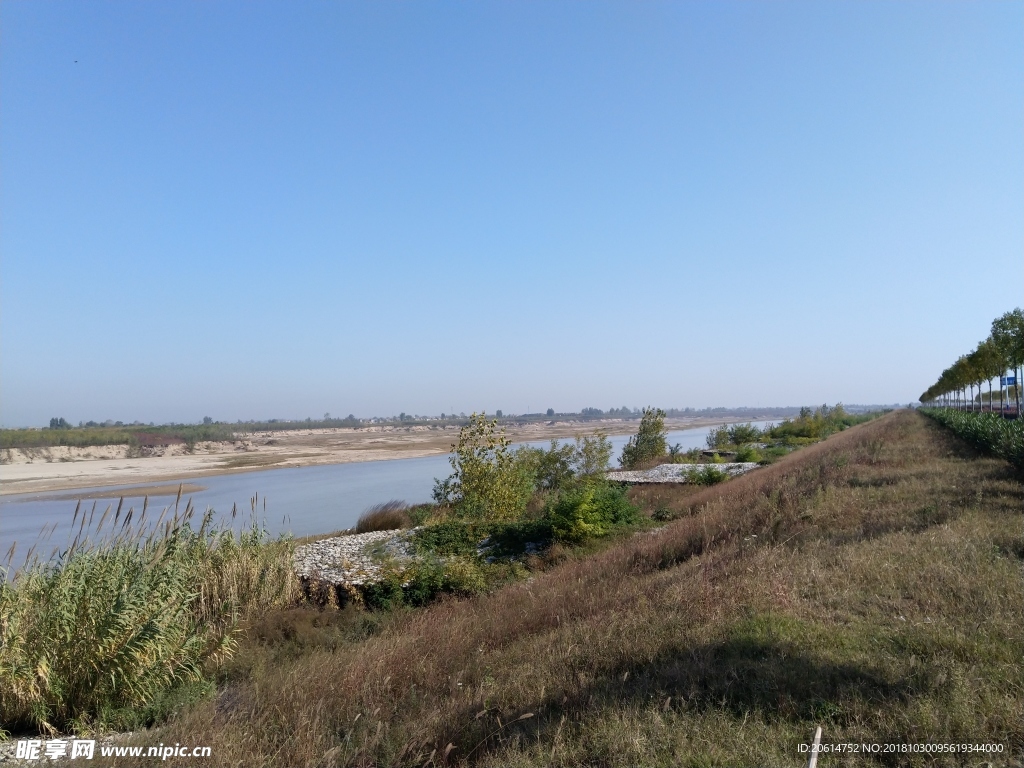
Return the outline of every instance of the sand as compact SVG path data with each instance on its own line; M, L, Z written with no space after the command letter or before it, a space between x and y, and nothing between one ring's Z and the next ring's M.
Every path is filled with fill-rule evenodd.
M154 449L146 456L130 457L127 446L0 451L0 495L56 491L136 484L161 485L223 474L267 469L420 457L448 453L458 434L458 427L422 426L405 427L373 426L354 429L298 430L282 432L249 433L232 442L197 443L193 453L187 453L183 444ZM634 433L639 421L607 420L582 422L564 421L506 426L506 435L515 442L568 438L601 430L610 435ZM746 420L725 417L717 419L667 419L666 428L672 431Z

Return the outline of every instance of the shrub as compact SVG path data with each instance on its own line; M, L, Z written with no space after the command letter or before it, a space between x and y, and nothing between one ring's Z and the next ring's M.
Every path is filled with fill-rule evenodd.
M664 424L665 414L663 410L648 407L644 409L637 435L632 436L623 449L620 464L625 469L632 469L643 463L665 455L667 451L667 442Z
M435 504L425 503L411 506L407 508L406 512L410 518L413 526L421 526L427 524L425 523L439 511Z
M727 480L730 476L727 472L711 464L707 464L697 468L691 469L687 474L687 481L692 484L710 486Z
M363 586L363 598L368 607L378 610L392 610L403 605L418 607L426 605L444 593L466 596L485 590L488 584L484 569L475 559L467 557L456 557L444 560L434 557L427 557L401 568L393 569L383 575L382 580Z
M761 437L761 430L749 423L731 426L727 431L729 443L739 446L749 443L757 442Z
M851 426L868 421L879 414L873 413L857 415L848 414L841 403L833 407L823 405L813 410L807 407L802 408L798 419L784 420L781 424L765 429L763 435L794 445L805 445L827 437L836 432L842 431Z
M750 445L741 445L737 448L736 455L736 461L741 462L755 462L760 461L760 455L757 449Z
M601 477L608 468L613 449L606 433L599 431L589 436L576 436L573 460L573 468L577 477Z
M408 512L408 507L404 501L396 500L392 500L372 506L361 514L356 525L356 533L362 533L402 529L412 527L412 520Z
M605 433L599 431L593 435L576 437L574 443L561 444L553 439L549 449L524 447L516 451L516 459L520 462L521 470L532 477L536 488L543 490L557 490L579 481L602 476L607 469L613 448Z
M441 556L475 555L479 541L488 535L486 527L460 520L448 520L430 525L415 533L412 540L415 550L421 554L433 554Z
M613 527L635 523L639 518L638 510L627 499L624 490L607 484L594 484L563 493L551 507L548 514L555 540L566 544L580 544L590 538L596 538L608 534Z
M763 449L761 452L762 457L759 462L764 465L773 463L774 461L790 452L788 448L781 446L773 446Z

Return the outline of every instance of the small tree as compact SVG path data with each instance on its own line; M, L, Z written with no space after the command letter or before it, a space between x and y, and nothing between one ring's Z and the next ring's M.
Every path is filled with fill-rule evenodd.
M721 448L729 444L730 440L729 429L724 425L710 430L706 438L706 444L709 450L713 450Z
M604 431L599 431L589 436L576 436L575 441L575 453L573 461L574 470L577 476L582 478L595 477L602 477L608 468L613 450L612 445Z
M523 464L509 448L510 442L498 425L496 419L488 420L484 414L472 413L468 422L460 431L457 443L453 445L450 460L454 472L448 479L435 481L434 498L438 503L448 506L460 517L475 519L513 520L522 515L532 492L533 479Z
M667 451L667 443L664 425L665 412L659 408L648 408L644 409L637 434L630 438L623 450L620 463L624 469L631 469L645 462L665 455Z

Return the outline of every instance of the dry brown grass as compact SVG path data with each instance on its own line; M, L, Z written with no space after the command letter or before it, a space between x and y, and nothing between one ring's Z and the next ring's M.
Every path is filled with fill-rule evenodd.
M1024 711L1021 484L1003 461L981 458L915 413L899 412L839 434L730 483L659 499L682 517L661 530L641 533L587 559L568 558L532 579L484 596L391 615L282 613L271 619L279 629L249 632L242 666L234 667L222 695L140 741L210 745L218 765L623 765L797 765L803 761L796 748L821 724L829 742L997 742L1007 750L995 765L1024 751ZM883 764L981 764L981 756L905 756L874 758ZM864 764L829 755L819 765Z
M405 502L396 500L386 502L374 505L362 513L357 522L355 529L357 533L363 533L411 528L413 524L408 512L408 506Z

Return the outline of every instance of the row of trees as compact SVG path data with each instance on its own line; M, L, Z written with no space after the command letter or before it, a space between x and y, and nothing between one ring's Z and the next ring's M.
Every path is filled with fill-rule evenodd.
M1015 375L1016 386L1012 387L1017 415L1021 415L1020 385L1021 381L1021 369L1024 365L1024 312L1018 308L994 320L989 337L979 343L975 350L961 357L941 374L937 382L920 396L921 402L966 410L985 409L982 397L984 383L988 384L988 410L994 410L993 379L999 380L1010 371ZM1003 389L1000 382L998 393L1000 411L1004 410ZM979 397L975 398L975 386Z

